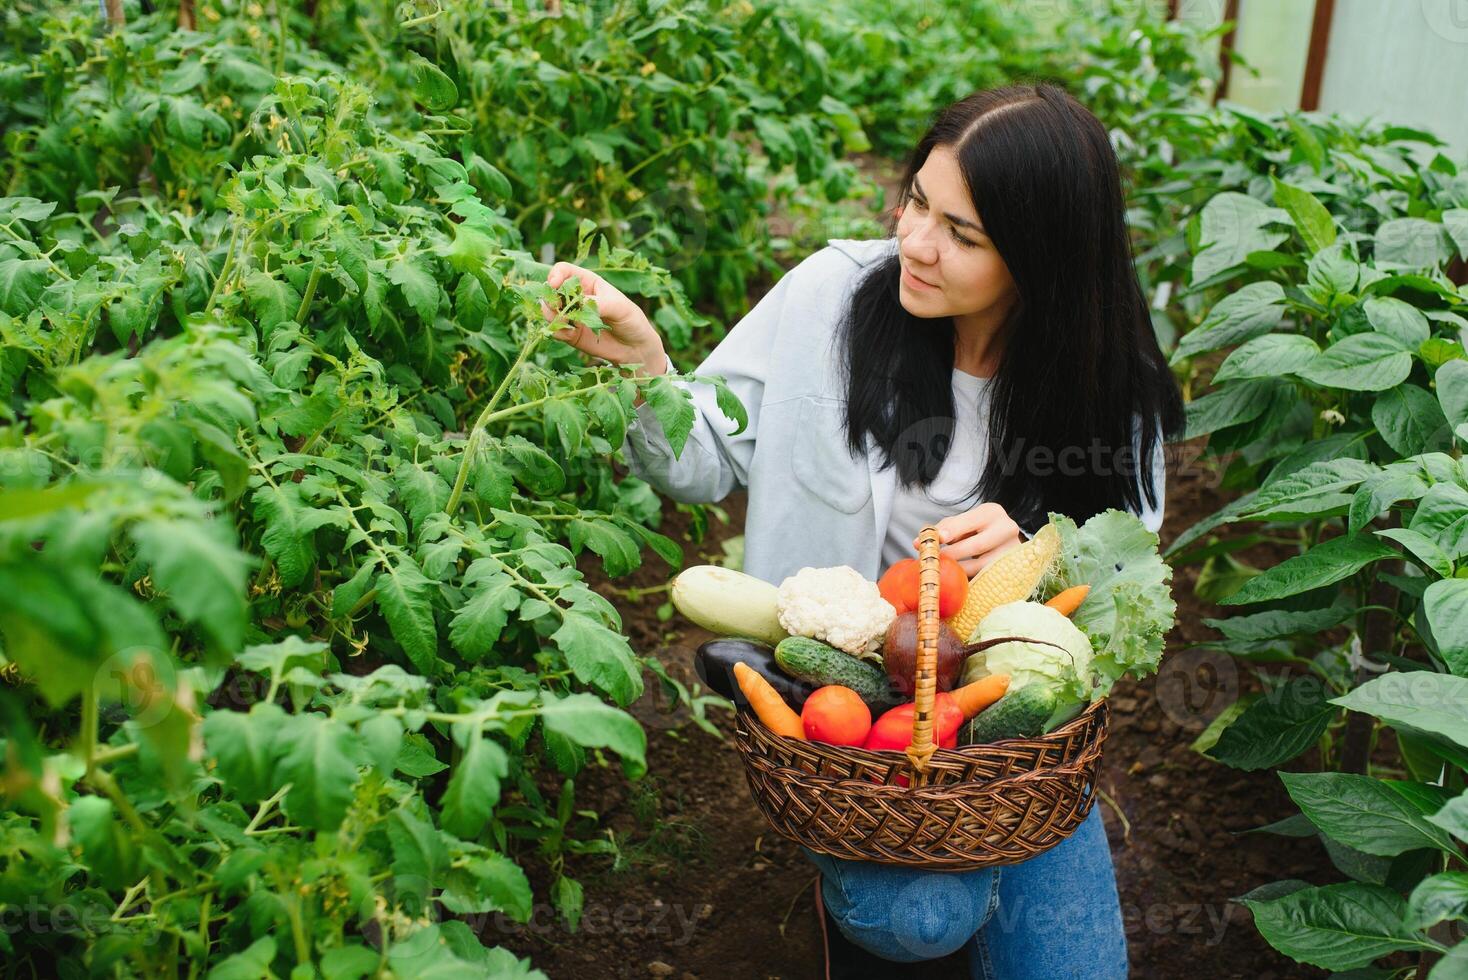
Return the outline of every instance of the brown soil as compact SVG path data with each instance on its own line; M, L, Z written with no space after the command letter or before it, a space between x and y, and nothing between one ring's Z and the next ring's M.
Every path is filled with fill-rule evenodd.
M596 809L602 829L612 831L628 855L621 868L604 855L571 860L570 873L585 885L586 913L579 932L571 934L546 906L530 927L507 927L484 938L508 945L553 978L668 977L705 979L816 978L822 966L813 897L814 869L794 844L771 832L749 796L727 710L711 708L708 715L725 736L722 743L693 725L687 707L667 714L650 672L647 696L633 708L649 730L649 776L633 785L622 778L619 767L591 768L578 779L578 807ZM1113 729L1105 750L1100 785L1113 802L1098 801L1111 838L1134 977L1276 978L1324 975L1278 956L1256 933L1246 909L1228 900L1261 884L1292 876L1321 883L1338 877L1316 840L1239 834L1295 812L1274 772L1243 773L1215 764L1188 747L1207 722L1255 681L1225 657L1195 649L1213 633L1201 620L1224 612L1193 597L1196 564L1175 572L1178 619L1159 675L1120 686L1113 696ZM692 654L707 635L676 616L664 624L656 614L664 593L618 601L635 648L655 654L673 676L693 686ZM1163 544L1225 501L1214 472L1189 456L1171 467ZM690 563L721 554L720 542L740 531L743 500L730 499L728 525L715 523L702 545L688 540L686 515L669 507L667 530L684 540ZM893 964L889 977L966 978L960 955L910 967ZM666 580L668 569L654 562L633 575L633 585L654 586ZM549 880L535 880L537 899L547 895Z

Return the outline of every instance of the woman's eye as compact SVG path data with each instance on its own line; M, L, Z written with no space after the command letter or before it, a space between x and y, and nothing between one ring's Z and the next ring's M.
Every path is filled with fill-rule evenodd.
M924 202L915 198L912 201L913 205L920 210L925 209L926 206Z
M966 247L974 247L977 243L968 239L957 233L957 231L951 229L951 233L955 241Z

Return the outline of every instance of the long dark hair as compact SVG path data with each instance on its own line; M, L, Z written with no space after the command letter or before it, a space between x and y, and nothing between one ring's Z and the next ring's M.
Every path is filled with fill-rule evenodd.
M914 177L936 146L953 150L980 219L1016 283L1019 298L1003 328L1000 364L988 387L987 460L975 487L979 500L998 501L1023 528L1034 529L1054 510L1081 521L1111 506L1134 510L1160 505L1150 463L1158 444L1179 434L1185 416L1180 392L1159 347L1132 259L1117 163L1105 129L1093 115L1062 89L1044 83L979 91L942 110L911 156L901 186L900 203L908 202ZM896 253L875 264L856 286L838 336L847 395L846 437L853 452L860 453L869 434L904 486L929 485L947 454L953 416L954 325L951 317L918 318L899 303L899 261Z

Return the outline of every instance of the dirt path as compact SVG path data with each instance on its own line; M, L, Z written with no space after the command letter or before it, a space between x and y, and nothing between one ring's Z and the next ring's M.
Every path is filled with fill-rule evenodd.
M722 743L694 726L685 713L668 716L651 694L633 707L650 732L649 775L641 784L627 784L616 766L584 775L577 806L595 809L633 855L624 869L602 856L576 860L572 871L585 885L587 910L579 934L567 932L546 907L532 926L493 936L531 959L552 978L655 977L707 980L762 978L815 978L819 969L818 934L812 895L814 869L793 844L771 833L751 800L732 738L731 715L718 709L709 714L728 738ZM1292 809L1274 773L1238 773L1191 752L1189 743L1238 690L1240 679L1225 658L1205 656L1191 646L1212 633L1200 620L1220 612L1192 596L1195 566L1175 573L1178 619L1160 675L1115 691L1113 731L1105 751L1100 785L1115 803L1099 802L1111 840L1134 977L1276 978L1319 975L1277 956L1255 933L1246 911L1226 899L1285 876L1325 882L1335 874L1315 840L1234 834L1284 817ZM655 651L671 675L693 685L692 653L707 635L676 617L665 624L656 617L662 594L620 604L635 647ZM1208 474L1193 466L1170 474L1163 543L1222 502ZM715 526L702 546L688 545L690 562L717 553L742 522L742 501L729 501L730 526ZM960 957L905 968L894 964L890 977L966 978ZM664 581L667 569L651 564L633 577L639 585ZM670 512L670 529L686 535L686 519ZM547 882L536 882L536 896L545 895Z

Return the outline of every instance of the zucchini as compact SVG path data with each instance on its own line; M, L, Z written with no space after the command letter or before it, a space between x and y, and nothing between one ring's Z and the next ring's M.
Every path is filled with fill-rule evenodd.
M721 638L706 642L699 647L695 656L694 667L698 676L710 689L741 707L748 707L748 701L739 686L733 672L735 663L744 662L770 683L792 709L799 712L815 686L784 674L776 667L775 652L769 645L745 639Z
M680 613L699 626L721 636L747 637L773 645L789 635L777 619L777 587L745 573L713 565L689 567L674 578L671 588L671 601Z
M842 685L856 692L869 706L894 704L902 699L893 689L885 670L872 662L860 659L816 639L800 636L791 636L780 641L774 654L776 664L788 674L810 684L815 688L828 685Z
M1055 689L1045 684L1032 683L1006 694L991 706L982 711L960 729L959 745L986 744L1003 739L1032 737L1043 733L1059 699Z

